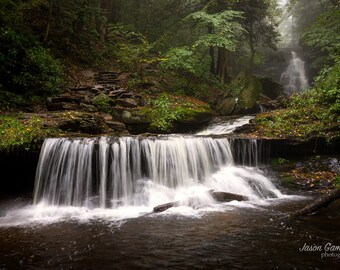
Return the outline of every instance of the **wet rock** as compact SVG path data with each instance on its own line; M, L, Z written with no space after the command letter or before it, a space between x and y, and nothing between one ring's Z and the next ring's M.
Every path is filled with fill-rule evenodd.
M95 106L83 103L81 103L80 106L83 111L88 112L97 112L98 110Z
M105 122L109 128L110 128L115 131L126 131L127 129L126 125L124 123L117 121L110 120L106 120Z
M226 98L221 101L217 106L217 112L221 115L231 115L235 108L238 98L232 97L228 98Z
M75 87L72 87L71 90L73 91L87 91L91 90L93 86L91 85L79 85Z
M116 105L124 107L133 108L138 106L138 104L136 100L131 98L126 98L122 99L119 99L115 100Z
M254 132L256 129L255 124L251 123L247 124L245 124L239 127L235 128L236 129L232 132L236 134L242 133L243 134L248 134Z
M88 113L80 113L79 112L72 114L68 114L65 118L61 119L59 124L58 127L59 128L64 131L71 132L79 132L94 135L106 133L110 131L108 127L102 118L97 115L95 115Z
M222 115L239 115L243 114L256 113L260 111L260 109L257 103L260 94L262 89L262 85L258 79L252 75L242 72L230 83L229 90L233 93L237 93L237 96L226 96L217 106L217 111Z
M223 202L238 201L245 201L250 199L248 197L237 194L230 193L226 192L217 192L213 190L212 190L208 192L212 198L218 202L225 203ZM166 204L159 205L153 208L153 212L156 213L164 212L166 210L173 207L177 207L181 205L186 205L185 201L173 201L175 202L164 203ZM197 201L195 198L190 198L187 200L188 202Z
M139 115L135 112L125 111L127 110L123 111L120 118L121 122L122 122L126 124L142 124L147 123L146 119L140 115Z
M104 90L104 86L102 85L94 85L92 89L93 90L100 90L98 91Z
M198 111L196 112L192 112L188 115L184 115L183 118L178 120L177 123L191 125L203 124L208 122L211 121L212 117L212 113L209 111L204 111L202 112Z
M330 169L334 172L340 174L340 161L336 158L332 158L330 161Z
M67 102L72 103L80 103L81 99L80 97L75 96L70 93L65 93L55 97L50 98L47 100L51 103L63 103Z
M50 111L57 111L74 110L80 110L81 108L80 104L76 103L58 102L60 103L52 103L47 105L47 109Z
M259 80L253 76L246 76L243 88L241 91L241 97L245 105L244 110L250 110L256 107L258 98L262 89L262 86Z

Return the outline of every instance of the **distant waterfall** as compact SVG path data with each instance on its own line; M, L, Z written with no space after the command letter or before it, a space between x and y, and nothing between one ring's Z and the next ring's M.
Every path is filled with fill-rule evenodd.
M176 199L177 190L192 190L203 189L207 191L211 189L240 194L256 199L282 196L269 179L262 174L260 170L250 167L239 167L234 164L234 158L246 164L257 164L259 151L256 140L237 141L225 139L217 139L201 137L169 136L170 137L152 138L124 137L116 138L109 137L72 139L62 138L45 140L41 153L36 175L36 179L34 195L34 204L44 202L50 205L58 205L97 208L114 208L120 206L148 206Z
M309 88L308 79L306 75L305 66L305 62L300 59L297 55L296 52L292 51L291 53L292 57L290 61L289 65L286 70L282 73L281 77L280 82L284 87L284 92L287 96L292 94L300 91Z

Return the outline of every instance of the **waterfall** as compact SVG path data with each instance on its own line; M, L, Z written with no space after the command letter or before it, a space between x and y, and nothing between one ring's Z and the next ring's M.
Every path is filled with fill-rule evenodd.
M292 51L291 53L292 57L290 61L289 65L286 70L282 73L281 77L280 82L284 87L284 92L287 96L292 94L309 88L308 80L306 74L305 67L305 63L297 56L296 52Z
M254 116L242 116L244 117L228 120L230 121L221 121L213 122L207 127L203 130L195 134L198 135L220 135L229 134L233 132L237 128L249 123L251 121L250 120L254 119Z
M170 136L150 138L126 137L79 138L75 139L61 138L46 139L43 145L37 170L34 194L34 204L44 203L54 206L69 206L95 208L116 208L122 206L151 206L185 197L205 193L200 197L207 197L207 192L211 189L245 195L256 200L283 196L262 172L255 167L248 167L243 164L257 164L259 151L256 140L234 140L184 136ZM235 160L242 164L236 165Z

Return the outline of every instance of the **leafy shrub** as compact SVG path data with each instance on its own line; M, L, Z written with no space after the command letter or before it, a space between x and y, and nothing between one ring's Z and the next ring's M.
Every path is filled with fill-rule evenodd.
M49 95L57 92L58 88L62 81L62 69L60 63L52 56L48 50L38 45L29 37L16 32L14 30L7 28L3 28L0 33L0 77L3 84L1 87L11 92L18 93L34 92L41 95Z
M164 55L165 59L161 64L161 67L166 70L182 73L190 74L198 77L205 73L206 68L201 66L203 66L200 60L189 47L179 47L175 48L172 48Z
M307 106L310 107L321 106L329 108L328 113L322 117L330 119L339 115L340 113L340 61L337 61L334 66L324 68L315 79L313 87L309 90L300 94L294 96L289 103L289 107L296 108L296 109Z
M108 38L110 43L114 45L114 54L120 65L120 68L124 69L129 72L136 72L140 75L143 71L143 66L155 62L159 60L158 58L152 55L151 51L152 47L145 37L142 34L131 31L125 26L117 24L113 24L108 27Z
M165 94L161 94L157 99L150 101L151 105L151 109L148 113L148 115L151 120L150 127L153 128L157 129L161 131L169 131L173 125L173 122L181 117L181 113L171 108L171 103L172 103L169 96Z
M52 134L52 130L48 129L44 129L43 123L40 118L35 116L25 121L20 121L17 117L11 116L0 116L0 149L7 149L11 147L25 147L25 149L29 149L30 145L34 142L36 142L43 138Z
M26 56L23 60L23 69L18 75L14 77L14 83L18 85L19 87L24 88L38 92L44 95L50 95L58 92L58 88L62 81L61 77L62 71L59 61L53 58L49 51L42 47L39 46L28 49Z

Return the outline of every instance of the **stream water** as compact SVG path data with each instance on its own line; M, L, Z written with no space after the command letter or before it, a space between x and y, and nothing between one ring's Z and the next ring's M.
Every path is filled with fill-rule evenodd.
M210 269L319 269L339 265L340 251L330 253L329 258L322 258L323 252L298 251L305 245L339 245L340 210L336 205L318 215L295 220L287 220L286 214L305 205L311 198L290 192L282 188L270 169L261 162L261 147L256 140L241 140L200 136L172 136L140 137L62 138L45 140L37 169L34 196L0 199L0 269ZM248 201L238 202L218 203L210 195L211 190L240 194L247 197ZM171 208L161 213L153 213L153 206L179 200L179 206Z

